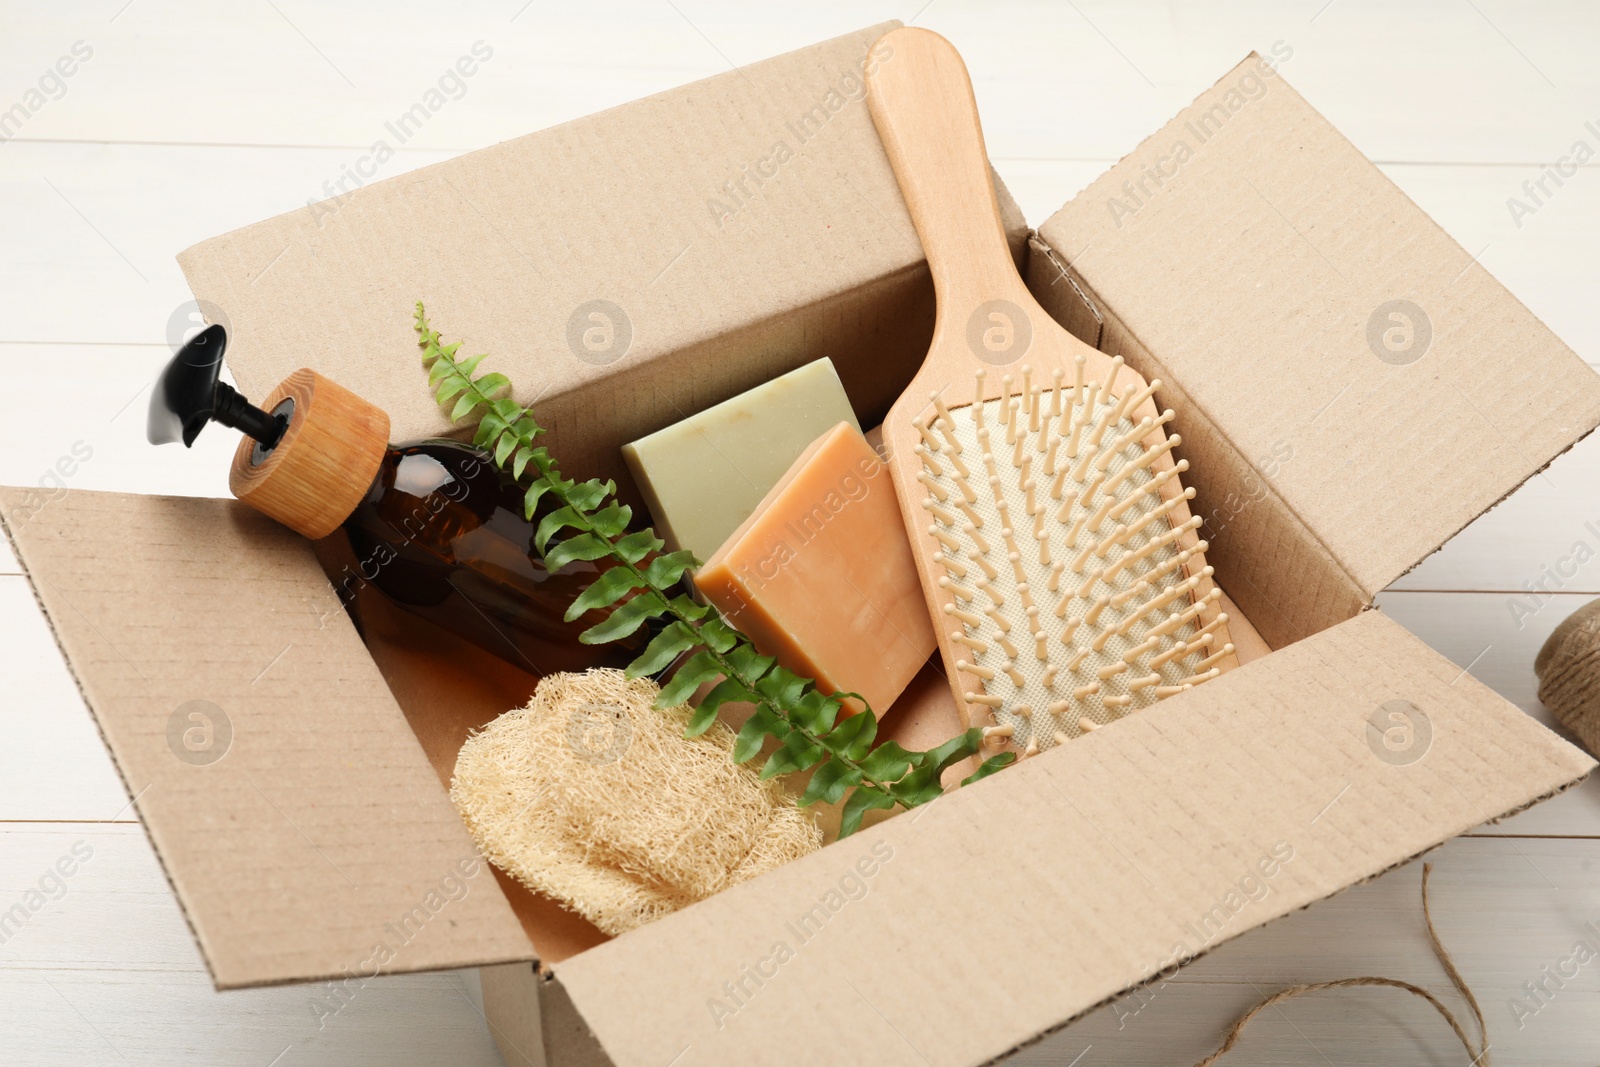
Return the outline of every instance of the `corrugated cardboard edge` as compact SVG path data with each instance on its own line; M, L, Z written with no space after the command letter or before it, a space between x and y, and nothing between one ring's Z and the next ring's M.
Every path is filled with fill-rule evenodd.
M1191 923L1205 924L1273 840L1293 846L1265 897L1222 912L1224 937L1195 941L1202 950L1383 872L1459 833L1568 787L1589 773L1596 763L1375 611L1368 611L1121 723L785 867L625 936L555 966L555 975L617 1065L657 1064L693 1044L695 1062L747 1065L783 1062L918 1062L898 1043L908 1034L926 1062L940 1066L991 1063L1162 972L1173 941L1189 944ZM772 975L718 1029L709 1002L763 959L773 938L794 938L786 925L884 844L890 853L864 894L854 895ZM1431 721L1432 743L1408 766L1379 755L1368 717L1395 699L1411 700ZM830 1061L762 1043L773 1032L828 1036ZM1025 949L1025 943L1071 946L1071 964ZM948 966L950 952L964 952L962 967Z
M250 772L273 769L275 750L234 751L260 745L244 706L259 702L288 707L283 698L245 691L231 699L234 745L212 764L188 765L160 749L172 745L168 716L200 693L221 697L230 672L218 673L215 653L233 635L303 633L314 603L338 604L307 542L235 501L68 491L18 524L18 505L30 491L0 486L0 524L133 804L218 989L328 980L363 981L376 975L531 960L536 953L442 792L435 804L418 806L410 791L417 785L437 791L437 778L341 608L315 620L334 673L325 700L347 687L345 672L369 674L370 708L324 706L328 724L350 715L353 738L384 739L381 745L338 747L329 728L317 740L333 752L358 752L378 767L366 768L349 781L347 797L367 789L375 805L388 796L382 786L399 787L411 799L393 804L394 822L421 830L420 839L387 856L341 856L337 866L308 834L322 831L307 817L338 792L320 782L279 792L275 803ZM151 548L174 568L158 589L92 590L75 602L45 572L61 552L103 556L119 577L138 571L119 538L151 531L138 529L140 516L164 505L189 511L181 536L197 538L191 578L219 585L283 585L295 592L262 603L227 605L228 622L197 622L185 635L169 613L159 625L140 614L160 597L188 593L176 545L154 544ZM276 919L238 918L274 891L264 880L242 886L207 883L246 876L213 861L212 847L226 855L240 835L249 835L250 853L271 858L273 877L297 870L299 892L315 894L320 880L344 907L368 912L334 917L328 909ZM118 665L95 655L101 645L144 678L123 649L158 640L157 648L192 658L181 700L147 679L143 695ZM376 960L376 943L389 943L387 924L410 917L462 862L475 865L476 874L457 873L461 896L424 910L416 933L401 940L390 960ZM218 778L239 774L266 805L228 808L222 799L238 782ZM174 632L181 640L160 645L158 639L128 637L138 629ZM74 557L66 570L81 576L91 567ZM291 753L300 734L282 738ZM106 552L96 549L96 539L111 539ZM350 826L353 835L370 839L369 831ZM322 864L342 879L335 887Z
M1180 413L1173 426L1184 438L1178 454L1192 461L1183 481L1196 489L1195 514L1214 517L1220 504L1236 496L1251 481L1264 487L1262 495L1227 520L1234 533L1212 541L1206 557L1246 616L1271 647L1278 648L1348 618L1372 603L1372 599L1298 516L1257 473L1228 436L1094 290L1044 239L1036 234L1030 239L1029 289L1050 314L1085 341L1113 355L1122 355L1149 380L1162 379L1161 402ZM1285 604L1268 596L1257 581L1264 560L1318 578L1314 593ZM1215 536L1210 522L1201 528L1202 536ZM1295 562L1278 563L1287 552Z
M79 698L90 711L90 719L108 757L111 761L125 792L130 796L128 807L140 815L141 826L153 851L160 855L147 823L137 809L138 796L132 787L130 777L123 765L99 716L93 713L94 705L81 674L66 651L67 646L52 614L42 596L39 581L31 572L8 513L17 494L31 491L9 486L0 486L0 533L5 539L55 645ZM179 902L179 912L214 982L216 975L199 930L182 902L182 896L166 863L157 863L158 868L174 899Z
M536 965L521 963L482 968L481 975L485 1017L506 1067L615 1067L574 1007L565 989L553 975L541 973Z
M614 1067L613 1062L573 1007L571 999L556 974L540 975L535 964L509 964L483 970L485 1011L507 1067ZM1108 996L1075 1015L979 1065L989 1067L1010 1060L1015 1054L1040 1044L1092 1014L1166 978L1160 973ZM1442 842L1408 856L1321 899L1303 905L1295 911L1303 911L1410 864L1448 842ZM529 1018L543 1018L551 1038L539 1050L539 1060L527 1054L528 1038L516 1027ZM1231 932L1183 961L1184 968L1206 957L1222 945L1288 917L1283 915ZM1490 820L1486 825L1496 824L1584 783L1588 772ZM514 1037L523 1042L520 1046L509 1044Z
M1296 546L1296 565L1317 566L1333 599L1311 611L1287 615L1257 583L1239 575L1239 561L1232 559L1226 545L1215 543L1208 554L1250 618L1275 648L1348 614L1352 605L1369 606L1380 589L1415 567L1466 526L1499 503L1600 425L1600 385L1580 360L1519 301L1478 267L1496 295L1505 299L1571 357L1575 388L1581 385L1594 399L1573 435L1557 443L1547 455L1535 456L1529 468L1493 500L1467 515L1416 558L1367 587L1304 518L1273 489L1271 480L1261 477L1211 412L1202 411L1186 392L1178 425L1184 429L1190 421L1201 428L1209 448L1206 463L1212 467L1226 449L1228 469L1188 475L1201 489L1198 512L1207 513L1221 496L1204 488L1207 478L1225 491L1239 488L1242 478L1254 479L1285 524L1268 543L1283 541ZM1030 278L1037 296L1070 328L1087 329L1091 322L1099 325L1096 347L1125 352L1137 368L1147 359L1152 369L1147 374L1172 382L1175 377L1105 296L1041 233L1035 233ZM1072 203L1113 187L1119 170L1130 161L1147 155L1148 146L1171 135L1179 120L1238 78L1245 68L1264 62L1254 51L1164 126L1147 137L1079 195ZM1393 195L1412 209L1416 220L1459 251L1459 245L1390 179L1375 167L1371 169ZM1280 71L1272 79L1282 84L1274 92L1287 93L1357 158L1360 154L1319 111L1290 87ZM1053 287L1062 273L1071 279L1071 291L1087 308L1087 318ZM1065 207L1039 228L1044 231L1068 212ZM1253 544L1255 539L1244 536L1228 539Z
M900 23L887 22L361 187L321 214L298 209L197 244L178 256L196 298L222 308L236 326L228 360L244 392L257 397L300 364L313 367L389 411L397 440L458 433L433 403L411 351L410 300L426 298L434 327L512 378L523 401L536 402L548 445L570 470L617 481L626 499L638 502L618 447L821 356L832 356L863 425L878 422L924 358L933 323L932 292L922 253L863 100L852 97L820 132L800 142L786 123L860 65L879 36ZM795 146L795 157L725 224L709 222L703 194L776 139ZM571 353L573 317L597 299L607 300L631 321L631 347L609 363ZM999 177L994 180L1013 253L1026 255L1026 222ZM613 157L619 143L639 156L624 168Z
M1143 982L1132 985L1109 996L1056 1026L976 1067L992 1067L1005 1061L1022 1050L1036 1046L1088 1016L1158 982L1164 982L1169 979L1158 973ZM1331 894L1301 906L1295 911L1304 911L1339 896L1353 888L1370 883L1412 863L1447 843L1447 839L1395 862L1382 870L1355 881ZM1288 915L1280 915L1252 926L1243 928L1217 940L1184 961L1182 966L1186 967L1208 956L1218 948L1240 937L1283 920ZM1580 785L1587 780L1591 771L1489 821L1486 825L1496 824ZM1219 1032L1227 1020L1218 1018L1217 1023Z

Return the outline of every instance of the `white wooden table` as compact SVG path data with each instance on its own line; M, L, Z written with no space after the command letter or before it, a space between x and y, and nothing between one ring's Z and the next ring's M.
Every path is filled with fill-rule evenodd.
M147 447L142 438L146 384L166 358L168 319L190 297L172 257L194 241L321 198L411 104L478 40L494 55L378 173L383 177L887 18L914 19L951 37L971 66L995 164L1035 224L1244 56L1287 43L1286 78L1588 361L1600 359L1593 250L1600 233L1600 165L1585 166L1529 215L1514 220L1506 202L1578 141L1600 145L1600 8L1588 4L1499 0L1253 0L1236 3L989 2L744 4L682 0L573 4L497 0L453 5L172 0L0 1L0 110L26 105L0 145L0 484L35 485L78 447L71 488L224 495L230 434L208 434L194 452ZM0 947L0 1064L497 1064L471 972L381 979L320 1030L304 989L214 993L167 883L13 560L0 552L0 907L7 907L80 841L94 851L64 892ZM1489 1015L1494 1063L1589 1066L1600 1061L1600 959L1589 963L1520 1027L1510 1003L1570 953L1586 922L1600 923L1600 779L1540 807L1437 849L1433 887L1437 925ZM1160 989L1103 1010L1013 1059L1014 1064L1183 1064L1207 1052L1240 1009L1281 985L1375 972L1447 988L1423 938L1415 863L1224 946ZM1600 446L1582 444L1381 597L1382 608L1539 719L1531 658L1555 623L1600 591L1600 561L1587 564L1519 628L1509 601L1580 541L1600 549ZM1294 1001L1257 1019L1229 1064L1460 1064L1467 1058L1428 1007L1392 990L1359 990ZM57 82L45 75L80 42L72 76Z

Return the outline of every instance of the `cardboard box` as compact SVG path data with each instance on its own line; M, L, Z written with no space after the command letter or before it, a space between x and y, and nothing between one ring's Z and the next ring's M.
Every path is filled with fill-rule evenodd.
M1209 947L1391 868L1450 837L1573 785L1595 764L1373 609L1373 595L1600 423L1600 380L1281 80L1253 56L1042 226L1020 253L1039 299L1077 334L1167 384L1219 578L1275 651L1209 684L613 941L486 872L442 788L465 733L524 697L530 679L373 602L358 637L308 543L235 502L75 492L28 516L19 490L0 493L0 514L221 988L329 979L349 989L376 973L482 965L487 1015L508 1064L988 1064ZM330 213L294 213L203 244L181 257L197 295L227 308L236 333L229 360L245 393L259 396L297 365L310 364L388 408L399 440L443 430L414 357L409 307L425 298L438 327L492 356L537 404L569 473L622 475L620 443L822 354L834 357L865 425L879 416L915 368L931 331L931 289L907 216L853 81L881 26L362 189ZM631 336L621 359L566 340L596 310ZM716 210L705 203L743 180L748 193ZM191 723L210 728L211 745L184 745Z

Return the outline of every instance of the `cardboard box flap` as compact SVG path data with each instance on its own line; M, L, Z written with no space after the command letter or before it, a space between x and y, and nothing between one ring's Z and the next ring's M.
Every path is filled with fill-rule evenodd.
M70 491L30 514L22 490L0 490L0 516L190 922L215 982L221 988L531 959L534 952L304 539L236 501Z
M816 358L832 356L863 425L877 423L925 356L932 325L932 295L920 246L865 105L862 72L872 42L899 23L885 23L391 178L201 243L178 257L195 295L231 322L228 361L244 393L256 399L298 367L311 365L389 412L396 442L443 434L449 429L417 365L412 304L424 300L436 328L513 379L521 402L533 402L568 473L629 480L618 447ZM1027 226L1010 196L996 183L1013 246L1022 255Z
M1186 958L1391 867L1454 835L1575 783L1595 763L1374 610L1323 631L1194 690L719 895L714 906L696 905L555 966L555 975L617 1067L657 1067L676 1058L702 1065L884 1063L918 1067L987 1064Z
M1040 227L1041 237L1155 362L1145 373L1180 383L1186 396L1256 470L1267 492L1305 526L1370 598L1600 423L1600 378L1267 65L1254 54ZM1200 513L1232 515L1253 499L1253 487L1238 489L1235 501L1200 499ZM1288 589L1266 590L1266 599L1288 599Z

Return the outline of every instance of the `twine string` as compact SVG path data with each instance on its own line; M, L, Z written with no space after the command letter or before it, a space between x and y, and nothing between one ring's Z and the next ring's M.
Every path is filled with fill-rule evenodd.
M1421 893L1424 918L1431 946L1449 978L1472 1011L1480 1036L1479 1044L1475 1047L1456 1016L1429 990L1402 980L1378 976L1365 976L1291 986L1270 995L1252 1007L1234 1022L1219 1047L1197 1063L1194 1067L1210 1067L1237 1046L1245 1027L1254 1016L1280 1002L1308 993L1348 987L1379 986L1399 989L1425 1000L1445 1019L1465 1049L1472 1067L1489 1067L1487 1028L1479 1003L1437 935L1430 911L1428 886L1433 864L1424 863Z

